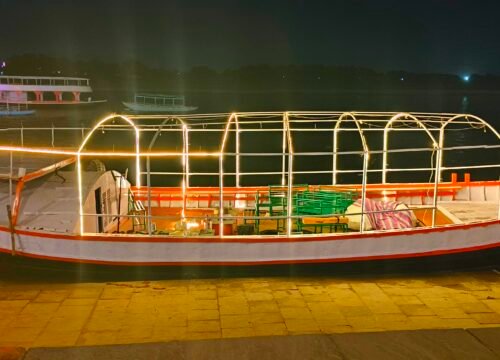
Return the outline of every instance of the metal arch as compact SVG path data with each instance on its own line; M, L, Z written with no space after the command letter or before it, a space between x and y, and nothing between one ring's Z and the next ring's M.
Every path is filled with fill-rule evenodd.
M360 232L363 233L364 229L365 205L366 194L367 178L368 165L369 157L369 149L359 121L352 112L347 112L342 114L341 114L335 125L334 130L333 168L332 181L334 186L336 184L337 160L337 154L338 132L341 124L345 117L351 117L355 123L362 143L363 151L363 169L362 178L361 201L361 211L360 228Z
M231 123L237 121L237 117L235 112L231 113L227 121L226 126L224 131L220 149L220 154L223 154L227 140L230 127Z
M86 136L82 142L77 152L77 173L78 183L79 205L80 227L80 233L84 234L83 213L82 175L81 162L81 155L84 154L83 149L95 131L101 126L108 121L112 119L117 118L121 119L128 123L133 128L135 133L136 149L135 153L136 157L136 186L140 189L140 148L139 143L140 131L133 121L127 117L122 115L113 114L104 118L97 123Z
M337 154L338 146L337 148L338 140L338 132L340 128L340 124L343 122L345 117L351 117L355 123L358 129L358 133L360 136L363 148L363 152L369 153L369 149L367 145L366 139L361 128L360 121L356 118L352 112L346 112L342 113L336 122L334 129L333 136L334 134L333 141L333 161L332 182L333 186L336 184L337 168Z
M86 136L82 142L77 152L78 164L80 159L81 154L86 154L83 151L84 146L85 146L95 131L106 122L110 120L115 118L119 118L125 121L134 128L135 135L136 141L136 149L135 153L136 157L136 186L140 188L141 184L140 183L140 152L139 141L140 131L133 121L127 117L123 115L112 114L106 117L97 123Z
M439 131L439 148L443 150L444 144L444 132L446 127L452 122L460 118L472 118L482 123L496 135L499 140L500 138L500 133L492 126L487 122L481 118L477 116L469 114L459 114L452 117L445 122L444 122ZM440 165L442 166L444 158L444 152L441 152L440 161ZM439 178L441 181L442 168L439 168Z
M383 140L383 152L382 175L382 183L385 184L386 182L387 165L388 137L388 133L390 129L392 124L397 121L401 121L400 119L404 117L405 119L409 118L418 124L427 134L432 141L434 148L439 150L438 144L436 140L425 125L418 118L413 115L409 113L398 113L391 118L386 125L384 129Z
M458 114L449 119L441 126L440 130L444 130L448 124L454 121L455 120L463 117L467 119L469 117L474 119L482 123L487 127L500 139L500 133L492 126L486 121L479 117L474 115L468 114ZM440 146L441 148L441 143Z
M438 191L438 187L440 179L440 172L442 149L438 144L433 136L423 122L413 115L406 113L399 113L391 118L384 128L383 149L382 179L382 184L386 183L388 137L388 132L393 122L397 121L401 121L400 119L404 117L405 119L409 118L418 124L427 134L433 142L433 148L437 150L436 164L434 168L434 180L433 197L432 220L432 227L435 227L437 214Z
M170 117L165 118L161 124L160 124L158 129L155 133L148 147L148 151L151 151L156 141L162 130L164 125L166 125L169 121L173 120L177 120L181 125L186 125L186 124L181 118L177 117L173 117L169 116Z

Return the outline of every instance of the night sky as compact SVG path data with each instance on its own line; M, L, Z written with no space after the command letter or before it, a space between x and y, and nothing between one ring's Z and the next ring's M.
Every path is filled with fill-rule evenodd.
M251 64L314 64L362 66L382 70L402 70L423 72L470 73L487 73L500 74L500 0L472 0L372 0L290 1L211 0L160 1L104 0L0 0L1 28L0 59L25 53L34 53L83 60L96 58L109 61L138 60L150 65L182 69L200 65L221 69Z

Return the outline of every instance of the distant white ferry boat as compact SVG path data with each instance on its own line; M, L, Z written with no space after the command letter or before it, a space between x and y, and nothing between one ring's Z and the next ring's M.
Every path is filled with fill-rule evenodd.
M135 112L145 112L168 113L180 113L194 111L199 107L185 105L185 96L157 94L134 94L134 102L123 102L124 106Z
M0 104L0 117L22 116L26 116L33 115L36 111L28 108L27 104L13 104L7 103L5 104Z
M108 100L92 100L92 89L87 78L65 77L29 76L0 76L0 104L17 104L40 105L68 105L91 104L106 102Z

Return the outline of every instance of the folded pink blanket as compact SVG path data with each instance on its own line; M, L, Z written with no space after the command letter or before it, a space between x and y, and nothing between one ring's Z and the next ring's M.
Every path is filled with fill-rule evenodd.
M365 199L365 207L364 209L365 215L369 220L373 228L377 230L398 229L410 228L413 227L412 220L411 209L394 211L400 205L405 205L400 202L392 202L376 201L369 199ZM361 213L361 199L359 199L352 205L359 207ZM378 211L386 211L384 212L376 212Z

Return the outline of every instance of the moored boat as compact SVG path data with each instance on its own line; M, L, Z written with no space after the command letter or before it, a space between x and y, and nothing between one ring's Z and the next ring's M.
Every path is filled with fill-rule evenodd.
M35 76L14 76L0 75L0 104L27 104L31 106L63 106L88 105L102 103L108 101L104 99L97 100L92 98L93 91L90 85L90 80L86 78L73 77Z
M183 113L195 111L198 107L194 106L189 106L185 104L185 96L174 95L154 94L139 93L134 95L134 102L123 102L123 105L128 109L138 113Z
M11 146L17 129L8 129L11 137L0 146L4 172L1 192L5 203L11 204L11 209L0 209L0 251L23 256L57 261L114 265L251 265L347 262L430 257L498 251L500 244L500 228L498 162L499 134L489 123L475 116L464 114L432 114L341 112L284 112L162 116L108 116L89 129L74 129L75 133L84 135L78 147L70 148L65 139L57 139L50 128L46 147ZM483 143L457 146L447 143L447 130L470 129L486 139ZM129 159L132 177L115 171L106 171L99 161L88 159L100 159L104 161ZM425 146L413 147L396 141L397 135L405 133L422 140ZM395 174L409 174L415 179L426 178L431 180L400 182ZM359 148L345 149L344 136L350 145L356 140ZM469 174L480 171L481 181L472 181ZM462 163L452 163L452 153L458 153ZM406 167L389 167L401 158ZM482 157L466 157L465 153L478 151ZM462 182L455 173L467 171ZM131 138L131 143L123 146L125 138ZM330 142L330 149L324 150L326 142Z
M3 105L0 105L0 116L4 116L8 117L15 116L26 116L33 115L36 111L28 108L27 104L21 105L23 104L13 104L7 103Z

